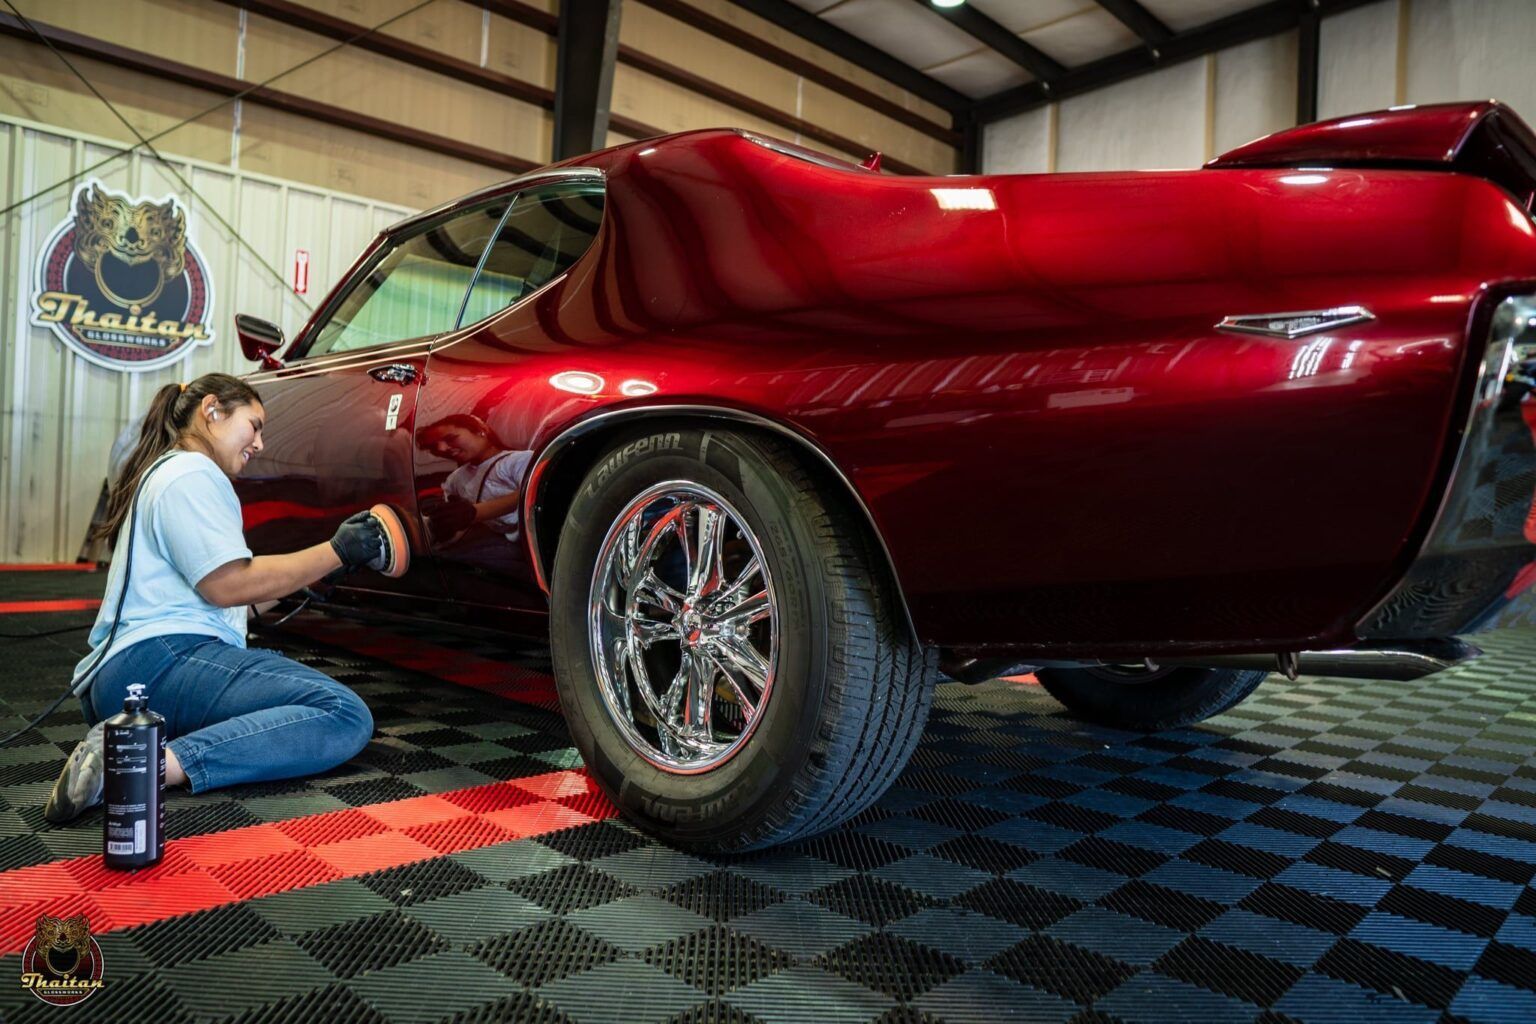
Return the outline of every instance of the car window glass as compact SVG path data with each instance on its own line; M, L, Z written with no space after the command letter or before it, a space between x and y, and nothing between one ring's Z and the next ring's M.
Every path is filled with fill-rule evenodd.
M603 191L601 182L582 181L535 186L518 193L470 293L461 324L471 324L492 315L556 277L574 263L588 248L600 225L603 206Z
M475 268L507 206L506 198L449 217L398 241L376 258L371 268L346 295L317 334L305 356L352 351L446 332L453 328Z

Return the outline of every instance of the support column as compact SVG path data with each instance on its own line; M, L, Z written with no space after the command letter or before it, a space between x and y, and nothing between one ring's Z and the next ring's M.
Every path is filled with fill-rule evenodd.
M606 144L621 11L621 0L562 0L558 17L556 82L555 89L553 159L557 161L603 148Z

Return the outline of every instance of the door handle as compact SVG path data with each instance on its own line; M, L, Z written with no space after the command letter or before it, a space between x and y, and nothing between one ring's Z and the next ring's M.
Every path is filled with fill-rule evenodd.
M410 364L402 363L393 363L373 368L368 371L369 375L380 382L397 383L403 386L415 381L418 375L416 367Z

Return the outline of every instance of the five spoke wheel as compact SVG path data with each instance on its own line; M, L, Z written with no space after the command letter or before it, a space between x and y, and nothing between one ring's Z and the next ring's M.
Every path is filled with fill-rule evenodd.
M631 501L611 526L600 549L589 594L588 625L591 653L603 700L628 744L651 763L670 771L689 774L714 769L735 754L749 738L766 706L774 680L778 627L771 577L759 543L741 516L722 496L696 482L670 481L652 486Z

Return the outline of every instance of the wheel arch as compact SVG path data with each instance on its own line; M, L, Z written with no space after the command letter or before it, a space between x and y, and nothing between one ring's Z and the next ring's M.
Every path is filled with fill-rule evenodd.
M886 572L901 615L912 639L921 645L894 560L872 514L853 483L826 451L794 428L761 415L733 408L702 405L638 406L599 413L570 426L545 445L530 468L523 512L537 585L547 596L558 538L568 510L586 474L615 438L640 425L726 426L769 435L788 442L846 500L865 526Z

